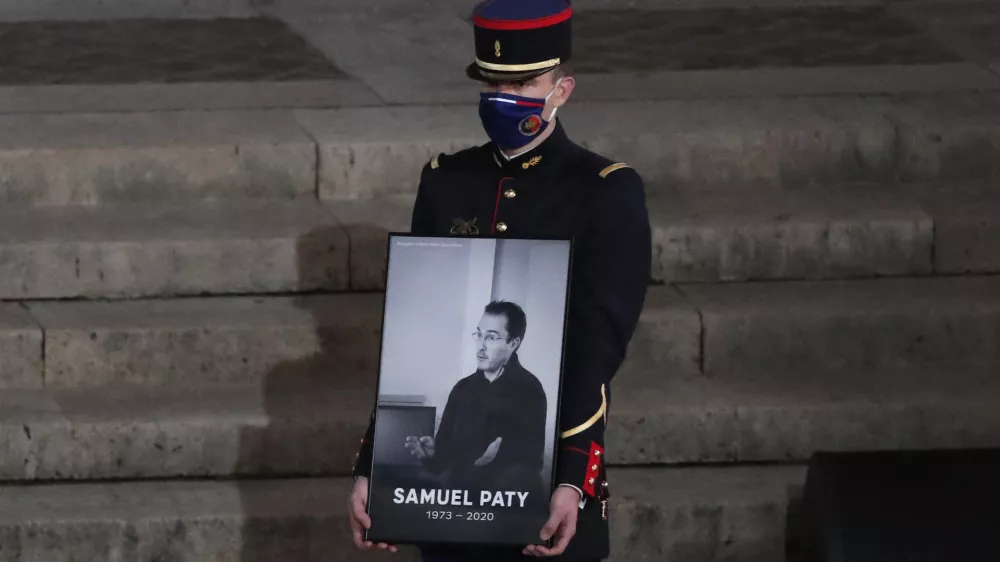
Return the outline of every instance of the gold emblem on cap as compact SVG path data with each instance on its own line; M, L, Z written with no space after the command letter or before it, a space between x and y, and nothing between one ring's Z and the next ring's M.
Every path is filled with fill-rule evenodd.
M494 50L496 58L501 56L501 46L499 40L496 40L494 44Z

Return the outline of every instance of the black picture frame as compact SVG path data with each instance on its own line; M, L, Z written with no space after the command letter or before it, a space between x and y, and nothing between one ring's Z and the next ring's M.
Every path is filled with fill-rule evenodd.
M366 509L372 520L372 527L364 532L366 541L415 546L431 545L501 547L522 547L528 545L552 546L553 540L541 540L540 532L549 515L549 500L556 483L560 417L563 394L565 358L572 284L574 240L562 238L521 238L480 236L470 237L419 235L403 232L389 232L386 242L386 261L378 370L376 375L374 419L375 430ZM565 273L565 283L562 289L562 315L558 320L562 332L558 342L558 372L555 377L555 396L547 398L547 413L552 415L553 428L547 435L545 454L550 466L545 471L544 497L533 502L531 507L504 507L502 512L492 506L441 506L423 510L422 505L398 504L391 506L386 502L386 483L422 483L418 470L407 469L405 462L388 466L380 461L379 448L388 440L397 441L399 437L386 429L409 416L427 428L427 406L413 404L413 412L407 412L407 407L396 404L382 404L379 399L383 394L384 362L387 346L392 345L386 338L386 323L390 315L389 305L392 289L392 274L393 246L401 240L443 244L466 243L514 243L528 245L539 243L565 244L566 256L559 269ZM440 488L433 488L438 500ZM466 495L461 498L465 504L470 498ZM507 492L504 499L513 499ZM446 520L443 513L451 513Z

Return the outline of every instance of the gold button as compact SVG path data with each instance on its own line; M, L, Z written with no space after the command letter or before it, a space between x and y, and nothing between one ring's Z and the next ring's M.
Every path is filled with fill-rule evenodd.
M504 232L508 229L507 225L503 222L498 222L496 225L496 229L500 232Z
M517 196L515 190L511 189L507 189L506 191L505 189L504 195L505 197L511 199Z
M594 454L596 456L600 456L601 454L601 452L599 451L595 451Z
M595 478L590 478L588 481L588 483L592 485L595 481Z
M598 465L597 464L593 464L591 468L592 471L596 471L598 469Z

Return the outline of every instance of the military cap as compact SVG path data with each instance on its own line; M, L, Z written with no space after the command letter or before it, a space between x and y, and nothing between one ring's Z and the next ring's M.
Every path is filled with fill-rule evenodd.
M570 59L572 50L571 29L572 8L569 0L485 0L475 7L473 15L476 60L467 67L467 74L473 79L489 82L523 81L547 72Z

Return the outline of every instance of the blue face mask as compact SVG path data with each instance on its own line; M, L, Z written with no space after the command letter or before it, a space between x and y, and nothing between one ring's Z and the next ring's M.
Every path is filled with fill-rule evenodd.
M479 107L479 114L488 137L501 149L510 150L522 147L530 143L538 134L542 132L555 116L556 108L549 117L549 121L545 121L542 117L545 105L559 83L558 81L551 92L544 98L531 98L509 94L489 92L482 92Z

